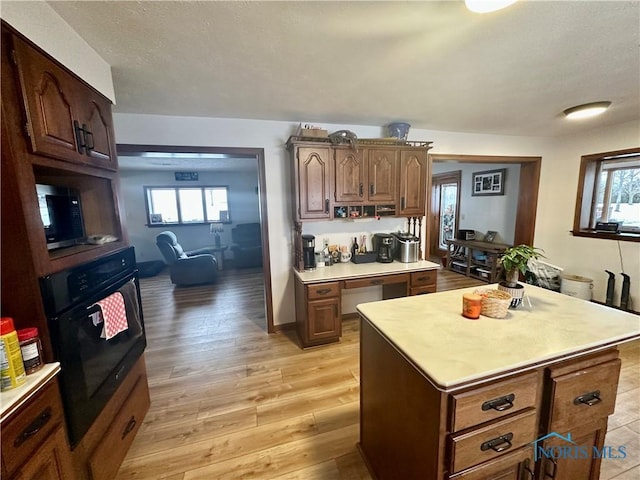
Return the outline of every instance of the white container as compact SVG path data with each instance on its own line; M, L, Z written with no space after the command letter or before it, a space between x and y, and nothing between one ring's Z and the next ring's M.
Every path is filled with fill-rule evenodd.
M589 301L592 299L593 280L589 278L576 275L570 275L566 274L561 276L561 283L560 292L564 294Z

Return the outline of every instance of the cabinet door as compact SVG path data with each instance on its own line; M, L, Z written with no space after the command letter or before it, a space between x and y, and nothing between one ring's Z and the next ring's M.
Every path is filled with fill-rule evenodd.
M400 156L399 179L400 183L399 187L400 203L398 214L401 216L422 216L426 215L427 154L426 150L402 150Z
M362 151L356 152L350 149L335 149L335 199L339 202L361 202L364 200L365 180L364 176L365 172Z
M339 297L325 299L308 301L308 320L307 341L311 343L320 340L324 340L333 339L338 340L341 335L341 324L340 301Z
M604 443L607 426L606 419L595 424L584 425L570 430L572 444L566 440L558 438L551 438L543 443L544 451L540 451L539 446L537 455L541 464L541 473L540 478L551 478L557 480L598 480L600 476L600 467L602 459L599 454L594 456L594 451L602 452ZM549 452L548 456L543 452Z
M18 472L13 480L69 480L75 478L74 472L64 430L61 426L52 434L39 447L36 454L32 455L27 463Z
M319 148L299 147L296 153L298 189L298 219L330 219L330 191L331 181L330 148Z
M80 162L84 161L83 154L79 151L74 120L78 117L75 108L75 90L77 83L70 74L14 35L14 49L19 75L19 83L28 125L28 132L30 139L30 146L33 153L54 157L59 159Z
M397 150L393 149L381 150L369 150L368 155L367 168L368 190L368 200L374 202L395 202L397 196L396 185L397 163Z
M109 100L88 88L84 88L83 91L79 123L83 126L84 132L85 149L86 161L91 164L100 167L117 170L117 158L115 150L115 144L113 132L112 121L111 104Z

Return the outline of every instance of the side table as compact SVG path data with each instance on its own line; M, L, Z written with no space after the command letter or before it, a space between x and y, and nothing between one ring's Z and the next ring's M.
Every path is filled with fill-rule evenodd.
M212 252L216 259L218 267L218 270L223 270L224 266L224 252L228 249L228 245L223 245L217 246L212 246L207 248Z

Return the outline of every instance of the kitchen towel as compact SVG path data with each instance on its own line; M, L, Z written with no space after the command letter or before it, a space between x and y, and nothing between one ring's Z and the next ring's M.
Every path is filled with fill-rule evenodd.
M128 323L123 295L119 292L116 292L97 302L96 303L100 308L104 322L103 323L103 330L100 337L109 340L119 333L128 329Z

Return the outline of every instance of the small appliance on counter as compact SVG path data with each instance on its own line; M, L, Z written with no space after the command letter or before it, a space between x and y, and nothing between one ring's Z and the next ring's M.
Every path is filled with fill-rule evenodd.
M393 262L393 250L394 238L392 235L384 233L374 234L373 241L373 248L377 255L376 257L376 261L382 263L389 263Z
M399 232L393 232L394 243L393 252L394 252L393 257L397 260L404 263L411 263L419 261L419 238L409 233Z
M302 235L302 245L304 266L304 270L312 270L316 268L315 257L315 237L312 235Z

